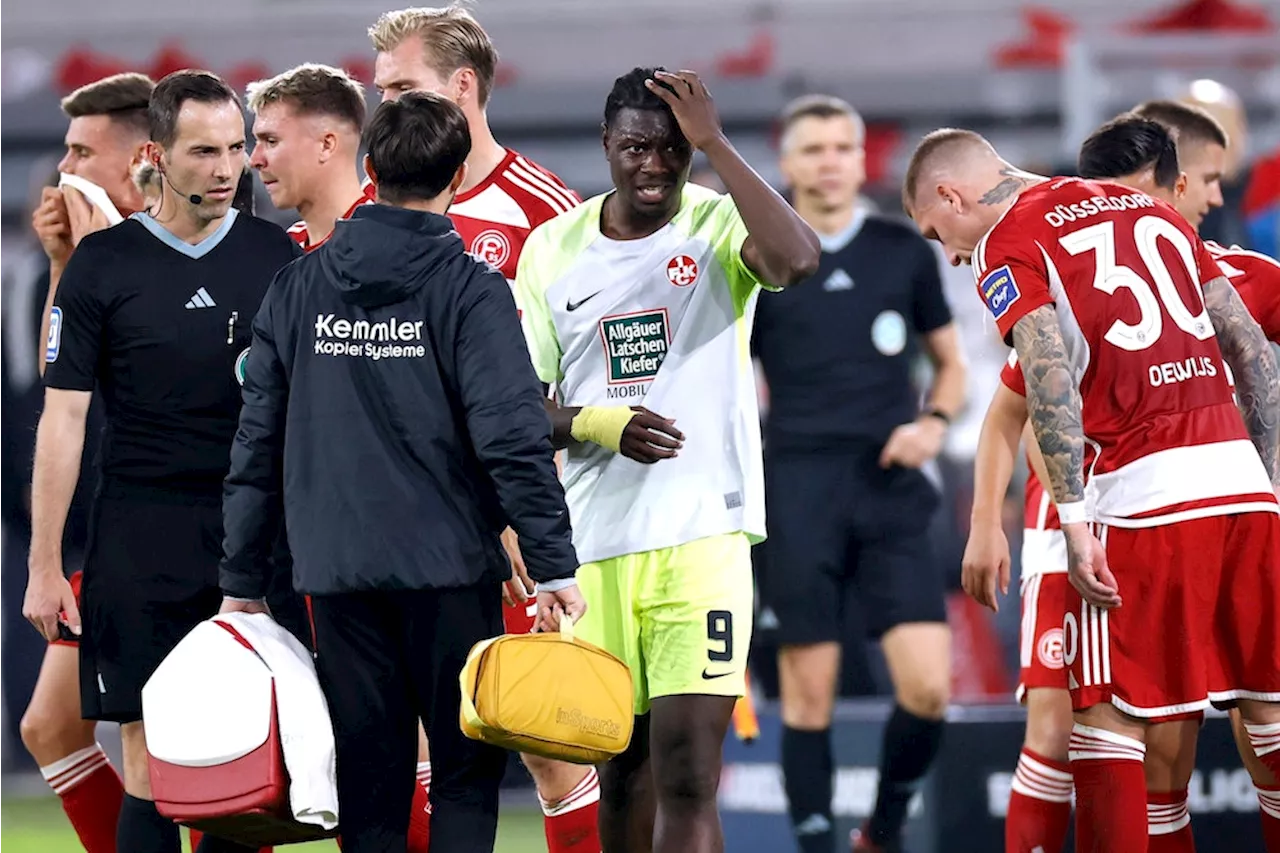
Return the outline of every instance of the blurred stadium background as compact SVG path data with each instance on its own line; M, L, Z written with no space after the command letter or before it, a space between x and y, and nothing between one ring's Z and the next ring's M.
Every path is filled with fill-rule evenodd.
M1276 253L1280 170L1280 0L1041 0L706 0L699 4L669 0L478 0L470 5L503 57L489 116L498 139L550 168L584 196L606 190L609 178L598 140L604 98L614 77L637 64L693 68L708 82L733 142L766 178L777 183L775 118L788 99L819 91L848 99L868 120L866 204L896 215L900 176L915 139L937 126L958 125L981 131L1012 161L1047 174L1071 172L1076 146L1097 123L1140 101L1155 97L1238 98L1239 110L1228 114L1239 169L1227 184L1227 207L1205 224L1206 236ZM44 258L27 224L33 201L58 162L66 121L57 107L60 95L107 74L136 69L158 78L181 67L208 68L238 87L306 60L341 65L369 84L374 58L364 30L389 4L363 0L107 0L28 0L4 5L0 78L0 261L3 267L4 399L3 696L3 842L16 851L78 850L60 810L18 741L17 724L35 679L43 644L20 616L26 556L26 488L39 394L35 370L38 330L29 329L31 282ZM953 722L941 760L914 807L909 840L919 853L996 850L1023 719L1010 697L1017 664L1018 608L1012 599L995 619L955 593L949 608L956 635ZM948 291L971 367L968 405L931 473L946 498L931 530L955 588L967 525L970 472L980 422L1006 352L972 293L972 277L967 269L946 271ZM779 724L769 701L776 689L768 615L760 620L752 658L763 732L754 744L728 743L721 798L729 851L786 851L791 846L777 761ZM836 814L850 829L869 812L875 792L875 757L888 682L875 650L861 640L856 622L850 626L837 727ZM1254 790L1235 758L1224 720L1209 720L1190 796L1201 850L1258 850ZM500 843L503 852L544 850L527 776L513 761ZM1015 561L1021 532L1021 494L1008 498L1006 521ZM294 219L260 196L259 212L285 223Z

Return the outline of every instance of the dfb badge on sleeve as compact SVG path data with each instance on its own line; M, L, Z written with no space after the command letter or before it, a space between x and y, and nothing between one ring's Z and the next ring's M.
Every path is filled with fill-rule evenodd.
M981 281L979 287L981 295L995 319L999 320L1020 297L1020 292L1013 275L1008 265L1003 265L990 271Z
M63 321L62 309L57 306L51 307L49 329L46 344L45 359L46 363L54 363L59 355Z

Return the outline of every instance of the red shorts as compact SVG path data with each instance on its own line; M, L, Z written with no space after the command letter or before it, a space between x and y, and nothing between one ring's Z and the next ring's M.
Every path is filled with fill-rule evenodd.
M505 634L526 634L532 632L536 620L537 608L536 599L532 598L527 602L513 606L508 605L504 602L502 610Z
M1020 676L1015 695L1019 702L1025 701L1026 690L1034 688L1068 689L1068 680L1063 655L1063 620L1071 587L1067 574L1059 572L1032 575L1023 579L1021 595Z
M1201 711L1211 703L1228 704L1240 697L1280 702L1280 515L1261 512L1211 517L1137 529L1100 526L1098 533L1125 604L1109 612L1087 605L1073 589L1068 589L1063 644L1074 708L1079 710L1108 701L1125 713L1157 722Z
M78 607L79 608L81 604L81 594L82 572L77 570L68 578ZM65 639L59 638L52 641L51 645L57 645L78 648L79 644L79 639Z

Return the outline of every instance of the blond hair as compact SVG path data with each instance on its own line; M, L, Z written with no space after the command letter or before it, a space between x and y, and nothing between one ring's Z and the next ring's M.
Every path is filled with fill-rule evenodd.
M498 55L488 35L472 15L458 4L445 7L415 7L384 13L368 31L375 50L381 53L390 51L410 37L418 36L425 51L428 64L443 78L451 75L460 68L471 68L477 76L479 104L482 108L487 104L493 87Z
M324 115L336 117L351 124L358 133L362 129L366 115L366 99L363 85L342 69L319 64L307 63L288 70L274 77L250 83L246 91L249 108L257 113L270 104L284 103L302 115Z
M919 183L927 176L937 171L958 152L980 146L994 151L988 141L978 133L963 129L943 128L931 132L922 138L912 155L905 175L902 194L903 205L909 214L913 210Z

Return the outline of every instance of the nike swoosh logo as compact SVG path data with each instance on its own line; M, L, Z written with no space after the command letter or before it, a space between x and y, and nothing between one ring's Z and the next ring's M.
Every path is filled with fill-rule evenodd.
M707 671L707 669L704 669L701 675L704 680L712 680L727 676L732 674L732 672L724 672L712 674Z
M602 291L598 291L576 302L568 301L566 305L566 310L569 312L573 312Z

